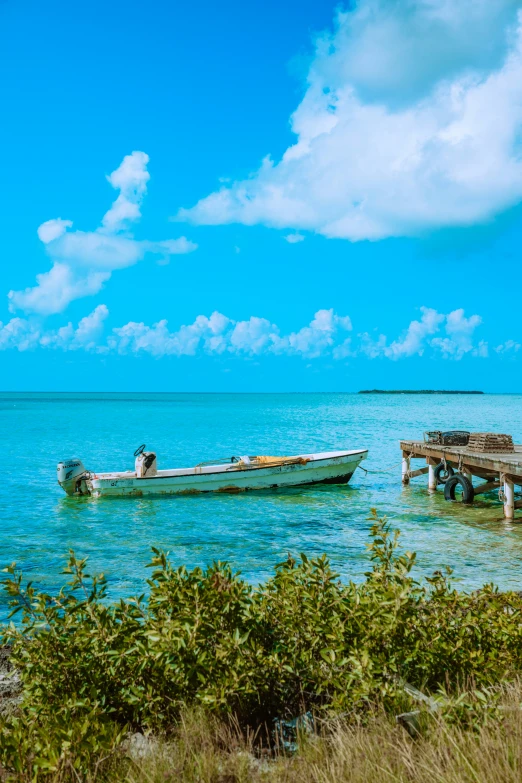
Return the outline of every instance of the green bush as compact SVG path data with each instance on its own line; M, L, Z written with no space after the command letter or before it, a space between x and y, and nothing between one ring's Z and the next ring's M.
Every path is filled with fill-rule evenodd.
M66 570L70 582L54 597L36 591L31 584L24 586L21 574L12 566L4 584L13 601L13 612L21 612L21 623L3 628L3 643L11 645L12 659L22 678L23 698L18 716L5 718L0 728L0 761L6 769L37 778L48 771L74 769L76 776L104 758L109 759L127 731L169 731L184 707L201 705L218 715L234 715L241 726L271 725L274 718L291 718L308 711L324 716L343 714L361 719L375 704L397 709L405 704L400 682L404 679L427 692L486 688L520 672L522 660L522 598L516 593L500 593L491 585L471 594L457 592L440 572L421 585L410 575L416 556L398 551L398 534L374 514L369 551L373 566L362 583L343 584L331 569L327 557L286 559L267 583L253 588L220 562L205 570L174 569L164 554L154 549L148 596L109 604L103 577L89 577L85 562L71 553Z

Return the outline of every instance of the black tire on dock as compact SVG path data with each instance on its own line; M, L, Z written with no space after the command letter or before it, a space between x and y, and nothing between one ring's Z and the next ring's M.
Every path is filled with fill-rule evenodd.
M473 503L474 497L474 489L471 481L465 476L463 474L457 473L448 478L445 484L444 493L445 500L455 501L455 490L459 484L462 488L462 503L469 504Z
M446 484L447 480L454 475L454 471L452 467L448 465L445 467L443 462L441 462L434 468L434 474L437 484Z

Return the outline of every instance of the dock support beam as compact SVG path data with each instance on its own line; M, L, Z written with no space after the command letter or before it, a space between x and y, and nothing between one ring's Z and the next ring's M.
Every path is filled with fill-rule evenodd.
M514 497L514 483L504 476L503 492L504 494L504 515L506 519L513 519L514 517L515 502Z
M435 477L435 468L439 462L437 459L427 456L426 458L426 462L428 466L428 491L436 491L438 482Z
M410 457L403 451L402 466L402 481L403 485L408 485L410 479L409 475L410 469Z

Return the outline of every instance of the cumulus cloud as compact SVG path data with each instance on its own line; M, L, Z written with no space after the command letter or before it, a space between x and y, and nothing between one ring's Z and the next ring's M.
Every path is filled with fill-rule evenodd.
M466 318L463 309L458 309L448 314L446 318L445 329L447 336L443 338L435 338L431 341L431 345L441 351L444 357L459 359L467 353L474 352L476 356L486 357L488 353L486 344L482 341L475 347L473 343L473 335L475 330L482 322L481 316L475 315Z
M215 311L210 317L199 315L192 324L171 332L165 319L151 326L142 323L131 322L114 330L107 342L109 349L121 353L148 353L155 356L174 355L195 355L200 351L210 354L231 354L247 356L272 355L300 356L309 359L330 356L337 361L363 355L371 359L383 357L394 361L427 353L447 359L460 360L466 355L485 358L488 354L488 344L483 340L475 341L475 331L483 322L479 315L466 316L463 309L457 309L447 314L440 313L433 308L421 307L421 319L412 320L401 336L391 342L382 334L373 339L368 332L358 335L358 341L345 334L352 331L352 322L348 316L339 316L331 309L318 310L309 324L296 331L284 334L277 325L265 318L254 316L238 322Z
M192 324L183 326L176 332L169 332L167 320L162 320L152 326L148 326L143 323L131 322L114 330L108 341L109 348L120 353L136 353L143 352L157 356L172 355L176 356L189 355L194 355L201 344L210 351L221 352L221 340L225 331L230 323L229 319L218 312L214 312L210 317L199 315Z
M63 311L73 300L98 293L114 271L130 266L140 261L148 254L156 255L163 261L168 261L172 255L193 252L198 246L184 237L159 241L136 240L129 231L129 225L141 217L140 205L145 194L150 176L147 170L148 154L137 151L125 156L121 164L107 179L114 188L120 191L118 196L104 216L100 227L94 231L70 231L73 222L59 218L49 220L39 226L37 233L52 261L51 270L37 275L37 285L20 291L9 291L10 311L22 310L27 313L47 315Z
M393 0L361 0L352 10L336 14L334 30L318 37L308 75L305 95L290 120L297 140L276 163L269 155L251 178L230 184L200 200L193 208L180 210L176 218L197 224L258 223L273 227L312 230L325 236L357 240L416 234L439 227L471 225L488 219L522 199L522 164L520 154L522 123L522 19L519 0Z
M45 222L38 227L37 232L39 238L45 245L63 235L68 227L72 227L73 223L69 220L63 220L60 218L52 219Z
M253 316L248 321L241 321L235 324L229 338L229 348L232 352L241 353L259 354L267 349L272 349L275 344L280 342L279 329L267 319Z
M318 311L309 325L287 335L281 335L280 329L265 318L253 316L243 321L235 321L217 312L208 317L199 315L192 325L182 326L177 332L170 332L166 319L151 326L134 322L113 330L113 334L108 340L109 349L122 353L137 353L141 351L157 356L168 355L194 355L200 349L208 353L220 354L226 351L231 354L256 356L264 353L294 355L316 358L334 348L337 335L352 328L349 317L340 317L332 309Z
M105 348L100 344L104 323L109 314L108 308L103 304L96 307L91 313L80 320L75 330L71 322L54 332L48 332L41 335L39 342L43 347L60 348L64 350L74 350L83 349L89 351L104 352Z
M13 318L6 324L0 323L0 350L15 349L22 352L40 347L60 349L65 351L82 349L89 351L103 352L107 349L99 343L102 336L103 324L109 313L108 308L103 304L97 306L91 313L80 320L76 329L71 322L55 330L44 330L41 324L36 320L23 319L17 317Z
M309 325L283 338L274 345L274 351L281 352L297 353L312 358L319 356L334 345L335 337L339 331L350 331L352 327L351 319L347 316L342 317L335 314L332 308L328 310L319 310Z
M284 239L290 244L294 244L302 242L305 238L304 235L297 233L293 233L285 236Z
M340 361L360 357L404 360L414 356L429 355L446 359L459 360L466 356L479 358L488 356L488 344L484 339L476 339L476 330L483 324L479 315L466 316L462 308L443 314L432 308L421 307L421 318L413 320L400 336L390 342L383 333L374 338L367 332L352 337L352 320L347 316L340 316L331 309L318 310L310 323L294 331L285 332L270 320L257 316L237 321L215 310L210 316L198 315L193 322L171 331L165 318L151 325L134 321L115 327L106 335L105 328L109 312L106 306L101 304L75 326L70 322L55 330L46 330L38 318L25 319L14 317L5 325L0 322L0 350L15 349L23 351L39 348L131 355L145 354L155 357L201 355L250 357L269 356L295 356L310 360L328 357ZM511 339L494 348L498 356L515 356L522 346Z
M24 319L16 317L11 319L7 324L0 323L0 350L4 350L15 349L21 352L35 348L39 345L40 337L40 332L37 326Z
M149 157L145 152L135 151L130 155L126 155L120 165L107 179L114 188L120 190L120 193L109 210L105 214L102 220L103 227L108 230L115 231L127 227L128 223L141 218L140 203L146 192L150 175L147 169Z
M500 354L515 354L522 348L521 344L511 339L509 339L495 348L495 351Z
M21 291L11 291L7 294L10 301L9 309L13 311L21 309L27 312L47 315L63 311L71 301L81 297L96 294L101 288L104 282L110 278L110 271L104 272L89 272L78 275L73 268L65 263L55 262L49 272L37 274L37 285Z
M444 320L444 316L431 308L421 307L422 316L421 321L413 320L410 324L404 336L400 339L391 343L391 344L386 350L388 358L399 358L416 354L422 355L424 348L424 342L427 336L437 332L440 324Z
M474 333L477 327L481 325L482 319L477 315L466 317L463 309L457 309L447 314L442 314L431 308L421 307L421 320L412 320L402 336L388 344L387 337L381 334L376 340L367 333L361 335L361 352L371 358L384 357L395 360L416 355L422 356L428 348L445 358L460 360L466 354L484 358L488 355L488 347L486 342L482 340L474 344ZM443 336L431 337L439 333L443 328Z

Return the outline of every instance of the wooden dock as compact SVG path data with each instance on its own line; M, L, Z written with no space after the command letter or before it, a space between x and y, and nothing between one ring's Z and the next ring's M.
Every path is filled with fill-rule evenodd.
M515 500L514 485L522 485L522 445L514 445L514 453L485 453L473 451L465 446L451 446L421 441L404 440L399 442L402 453L402 482L407 485L413 477L428 473L428 489L434 491L441 485L437 477L437 468L442 464L442 470L447 468L456 475L465 477L461 483L469 488L464 479L472 483L473 477L481 479L483 483L472 485L471 493L464 502L472 502L474 496L497 490L504 507L504 517L513 520L515 509L522 508L522 500ZM426 465L418 469L412 469L411 462L415 459L423 459ZM445 487L445 498L448 494Z

